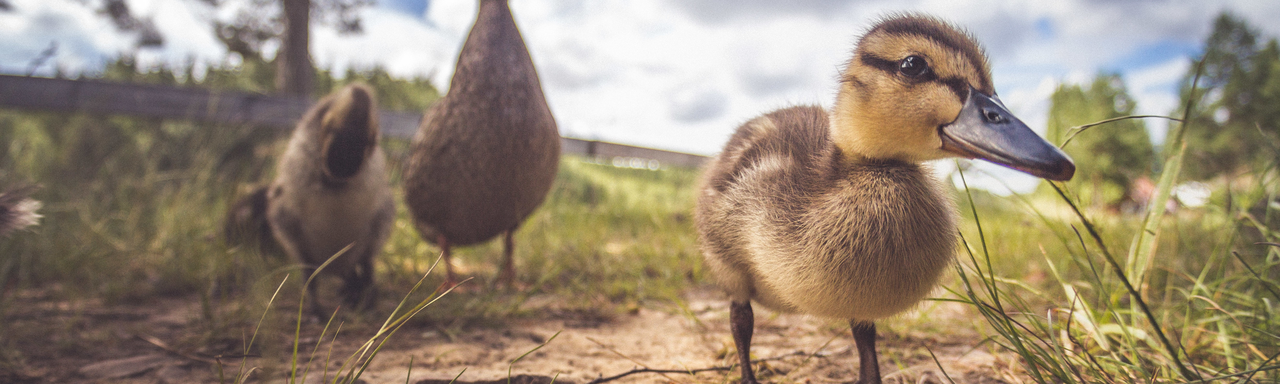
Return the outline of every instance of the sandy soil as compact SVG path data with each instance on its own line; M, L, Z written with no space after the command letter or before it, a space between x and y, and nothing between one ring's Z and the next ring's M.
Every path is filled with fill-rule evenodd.
M728 366L734 362L732 339L728 332L728 304L712 291L689 292L683 305L668 304L642 308L604 319L578 317L553 310L556 298L536 297L523 304L536 315L494 324L463 326L457 333L438 326L415 324L401 330L391 339L360 379L367 383L436 383L458 377L459 382L507 381L508 369L526 383L546 382L550 376L558 383L584 383L638 369L692 370ZM202 307L193 299L170 298L143 305L105 307L94 302L70 303L52 301L36 293L25 293L8 309L5 342L18 347L22 364L0 368L0 382L123 382L156 383L219 382L211 356L236 354L243 342L235 338L194 340L192 326ZM887 383L949 382L928 352L934 352L949 378L959 383L1020 382L1013 358L991 353L975 330L982 326L961 306L945 303L928 303L913 313L879 323L880 366ZM856 379L858 361L846 323L799 315L776 314L757 307L753 357L768 360L755 366L761 382L840 383ZM737 369L697 373L638 373L612 381L618 383L722 383L737 377ZM259 351L265 357L245 360L251 365L268 368L254 373L252 381L281 382L279 372L287 369L288 350ZM374 324L347 332L333 345L333 356L347 356L378 327ZM325 363L313 362L309 382L317 382ZM320 324L307 324L302 335L320 335ZM229 358L224 369L230 377L241 359ZM303 336L303 341L314 345L316 338ZM330 361L331 370L342 362Z

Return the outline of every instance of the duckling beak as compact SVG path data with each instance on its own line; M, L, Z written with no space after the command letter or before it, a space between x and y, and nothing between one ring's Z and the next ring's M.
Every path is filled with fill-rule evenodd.
M997 97L985 95L970 87L968 96L956 120L939 128L943 150L968 158L979 158L1042 178L1059 181L1070 180L1074 174L1075 164L1066 154L1040 137L1005 108Z

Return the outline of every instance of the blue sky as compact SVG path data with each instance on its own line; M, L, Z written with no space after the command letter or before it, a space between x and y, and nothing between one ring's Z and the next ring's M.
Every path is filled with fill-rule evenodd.
M511 0L514 14L539 71L548 100L564 136L604 140L704 154L716 153L735 127L760 113L795 104L831 105L837 71L851 53L853 43L878 17L894 12L923 12L939 16L970 31L987 48L999 96L1020 118L1043 132L1050 94L1059 83L1087 83L1099 71L1122 73L1141 113L1166 114L1177 106L1176 88L1218 13L1226 9L1246 19L1268 37L1280 34L1280 0L1167 0L1163 1L1033 0L903 0L792 0ZM0 13L0 73L25 73L28 63L55 40L60 52L38 74L49 75L53 64L70 72L95 71L113 54L135 53L145 64L199 62L214 65L232 62L204 25L235 16L230 10L212 10L200 0L127 0L137 14L153 18L168 40L164 49L135 51L131 36L119 32L76 0L12 0L17 12ZM312 54L319 66L335 69L380 65L401 76L429 76L446 89L456 54L474 17L476 0L381 0L377 6L362 11L366 33L347 37L325 27L313 28ZM994 167L981 166L996 179L1024 190L1036 180ZM1147 125L1156 141L1163 140L1166 124L1155 120ZM223 0L233 7L248 0Z
M382 0L376 5L413 17L425 17L425 13L429 6L429 0Z

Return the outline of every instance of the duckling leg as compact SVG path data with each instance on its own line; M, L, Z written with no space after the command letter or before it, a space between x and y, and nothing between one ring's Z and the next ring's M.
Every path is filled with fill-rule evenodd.
M750 360L750 347L754 324L754 317L752 308L749 301L741 302L731 301L730 319L731 333L734 339L735 345L740 362L741 374L740 384L757 384Z
M310 281L306 288L307 294L311 299L308 304L315 321L322 321L328 317L328 310L319 301L317 290L318 281L312 281L312 277L316 270L314 266L305 266L301 269L303 273L302 278L303 283Z
M504 231L504 257L502 266L498 276L498 281L504 286L506 290L512 290L514 278L513 245L513 237L514 229Z
M452 266L450 250L450 245L447 238L441 233L437 238L437 243L442 250L442 261L445 266L446 274L446 279L443 285L446 289L451 288L457 285L458 281Z
M877 384L881 383L881 378L878 367L878 358L875 344L876 334L875 326L873 322L864 322L850 319L850 325L859 354L860 362L860 376L857 384Z
M344 278L344 283L343 292L345 303L348 307L358 311L363 311L375 307L376 296L376 288L373 283L373 267L372 262L371 249L366 249L364 254L360 255L360 259L358 267L349 272Z

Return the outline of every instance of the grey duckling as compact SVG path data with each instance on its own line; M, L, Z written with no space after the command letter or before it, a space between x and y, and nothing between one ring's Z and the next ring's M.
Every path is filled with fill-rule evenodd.
M452 286L458 282L450 260L451 248L484 242L500 234L504 235L504 254L498 281L510 288L514 278L513 233L526 217L542 203L554 180L560 158L560 139L555 121L547 104L533 63L515 23L506 0L480 0L477 18L462 47L447 95L428 109L413 140L409 159L404 169L405 198L421 238L442 248L446 274L446 285Z
M921 15L894 15L881 21L862 36L841 75L834 107L800 106L773 111L741 125L702 175L696 211L696 225L705 259L714 280L731 299L730 324L741 365L741 383L756 383L748 356L754 323L751 300L774 310L848 319L859 351L861 383L880 383L874 321L909 310L930 293L953 259L957 243L955 207L947 188L921 162L949 157L980 158L1050 180L1070 180L1076 167L1066 155L1038 136L1004 107L994 92L986 56L971 36L940 20Z
M303 278L309 278L315 268L346 247L351 248L323 270L325 274L339 276L345 281L341 292L345 304L357 307L369 307L375 298L373 282L373 260L381 251L388 237L395 214L394 204L386 172L385 157L379 143L380 136L375 97L370 89L362 85L350 85L323 99L310 109L298 124L277 167L277 175L267 194L267 218L274 237L287 254L305 265ZM317 299L314 282L309 288L311 296Z

